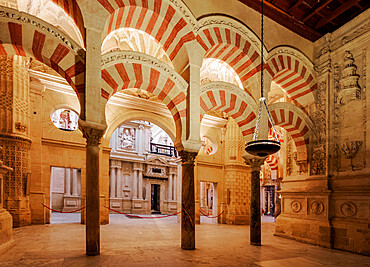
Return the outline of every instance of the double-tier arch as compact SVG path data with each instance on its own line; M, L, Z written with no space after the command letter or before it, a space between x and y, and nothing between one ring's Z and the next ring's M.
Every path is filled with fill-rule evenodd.
M183 126L185 122L186 112L186 92L188 85L186 81L176 72L171 67L155 58L148 55L137 52L117 51L108 53L103 56L102 73L102 83L101 96L107 100L117 92L126 89L135 88L143 90L156 95L167 107L171 113L176 126L176 138L175 143L179 144L181 141L181 136L185 136L183 132L185 130Z
M310 118L299 108L295 105L290 103L282 102L277 102L269 105L269 110L274 124L283 128L290 134L296 146L297 150L297 161L306 161L308 158L308 147L313 128L313 124Z
M62 76L71 86L80 100L81 108L80 116L84 117L85 95L85 51L76 43L66 35L48 23L28 14L11 9L0 7L6 15L0 18L0 34L1 38L0 51L0 55L5 56L11 56L15 55L33 58L41 62L50 67Z
M254 132L256 115L258 108L253 98L244 91L240 90L240 88L232 84L223 82L208 82L201 86L200 104L201 108L201 120L205 113L212 110L218 110L223 111L235 119L241 130L244 139L247 140L251 139L251 134Z
M187 52L184 46L185 43L195 39L195 34L196 20L190 11L182 1L154 0L98 0L109 14L107 21L102 34L103 38L112 32L121 28L130 28L143 31L152 36L160 43L177 71L181 71L183 67L187 64L188 60Z
M209 16L199 19L199 29L197 32L197 40L203 49L205 54L204 58L213 58L225 62L231 67L233 68L239 77L245 89L251 93L259 83L257 74L260 72L260 39L246 26L232 18L218 15L216 16ZM268 55L265 47L264 49L264 54Z
M276 82L286 93L290 99L297 101L300 105L305 107L314 103L314 96L313 92L317 89L317 84L314 73L313 64L303 53L291 47L284 46L280 46L273 49L269 52L267 63L265 66L266 72L270 77L272 81Z

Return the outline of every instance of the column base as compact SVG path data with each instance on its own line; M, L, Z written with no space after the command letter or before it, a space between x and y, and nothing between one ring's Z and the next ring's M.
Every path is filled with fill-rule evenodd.
M131 208L131 212L135 214L145 214L145 209L144 200L142 199L132 199L131 202L132 203Z
M4 209L0 209L0 226L1 224L0 231L0 252L1 252L7 249L11 246L12 246L14 242L12 236L12 230L13 224L12 217L8 211Z

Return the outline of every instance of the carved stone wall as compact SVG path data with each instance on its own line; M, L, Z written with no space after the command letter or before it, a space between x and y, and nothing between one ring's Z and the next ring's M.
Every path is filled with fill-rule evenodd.
M13 168L13 172L8 172L4 177L4 207L12 214L14 227L16 227L30 224L29 190L30 174L30 156L31 142L29 138L29 126L30 122L29 113L29 78L27 70L27 58L18 56L8 57L2 56L0 62L0 144L3 148L0 158L8 166Z
M281 192L282 200L282 211L276 220L275 234L323 246L356 252L369 255L370 191L370 173L368 152L370 144L367 136L370 130L370 125L367 119L369 101L368 83L366 76L367 66L367 58L370 52L370 36L368 18L370 12L367 11L331 34L326 35L315 42L315 59L316 79L319 85L315 93L315 105L310 111L310 116L314 124L314 133L310 142L310 159L309 163L310 177L306 180L292 182L283 180L283 184Z

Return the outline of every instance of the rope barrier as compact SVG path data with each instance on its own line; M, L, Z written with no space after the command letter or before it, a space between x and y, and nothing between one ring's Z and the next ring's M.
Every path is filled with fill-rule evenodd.
M203 213L206 213L207 215L208 216L212 214L212 210L211 213L209 210L208 212L204 210L201 208L200 207L200 211Z
M182 212L179 212L172 214L160 216L152 217L145 216L141 216L129 214L122 212L116 210L105 206L105 208L106 208L110 210L118 213L121 214L125 215L129 217L145 219L151 219L164 218L172 216L174 216L181 213Z
M51 208L47 206L43 203L41 203L44 207L54 212L63 213L74 213L82 210L86 207L82 207L79 209L71 211L64 211L66 212L56 210Z
M209 216L203 213L201 209L200 211L202 214L203 215L209 218L217 218L221 216L224 212L225 211L223 211L219 214L216 216Z

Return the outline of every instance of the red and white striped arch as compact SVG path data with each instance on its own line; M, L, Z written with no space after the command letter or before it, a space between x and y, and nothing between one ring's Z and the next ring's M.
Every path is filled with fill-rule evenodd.
M195 23L189 10L181 3L183 11L187 11L192 17L185 17L181 11L170 1L166 0L98 0L110 14L105 30L104 28L103 36L107 35L113 31L122 28L132 28L143 31L154 37L162 46L172 62L176 58L184 44L187 42L195 39L194 29L191 23Z
M290 134L296 146L297 150L298 160L306 160L307 158L308 146L313 126L312 122L308 116L299 108L292 104L284 102L277 102L279 103L274 103L269 106L269 110L274 124L283 128Z
M269 53L269 57L265 66L265 68L272 79L275 82L287 93L290 98L297 101L301 106L306 106L314 103L314 97L313 93L317 88L317 83L314 75L312 71L313 67L312 63L299 52L291 48L280 47L273 50ZM286 51L291 51L290 53L286 53Z
M202 119L205 113L211 110L218 110L223 111L235 119L240 128L245 139L249 138L254 131L256 114L258 108L252 97L238 87L232 84L224 82L208 82L201 86L200 104L201 108L201 117Z
M274 170L278 170L278 167L279 163L278 158L274 155L269 155L265 161L270 167L272 171Z
M63 9L65 13L69 15L73 20L78 28L85 43L85 32L84 23L81 11L78 5L76 0L50 0L54 3Z
M188 85L184 79L169 66L155 58L138 52L117 51L108 53L103 56L103 63L106 58L115 59L102 66L102 83L101 96L107 100L115 93L122 90L132 88L136 88L147 91L155 95L168 107L174 119L176 126L183 124L186 116L186 92Z
M197 40L205 52L205 58L212 58L219 59L229 64L234 69L241 80L243 86L247 88L251 78L260 71L260 49L255 45L261 42L247 27L236 21L230 18L221 16L212 16L203 18L198 23L202 25L198 31Z
M46 30L35 27L33 24L5 18L0 18L0 34L1 38L0 51L0 55L17 55L31 57L49 66L65 78L80 98L80 102L84 100L80 97L85 94L85 64L83 59L70 47L48 31L49 30L59 33L60 31L56 29L51 25L37 19L28 14L26 18L30 18L34 21L40 21L42 26L43 25L47 26Z

